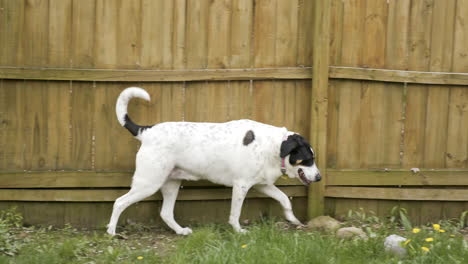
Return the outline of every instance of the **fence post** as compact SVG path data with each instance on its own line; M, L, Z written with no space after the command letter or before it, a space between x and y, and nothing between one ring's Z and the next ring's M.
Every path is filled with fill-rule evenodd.
M317 165L321 170L322 178L321 182L311 184L308 191L308 219L324 214L324 195L326 178L327 136L328 89L329 67L330 11L331 0L315 0L314 11L315 17L314 22L313 45L313 73L312 84L310 140L317 157Z

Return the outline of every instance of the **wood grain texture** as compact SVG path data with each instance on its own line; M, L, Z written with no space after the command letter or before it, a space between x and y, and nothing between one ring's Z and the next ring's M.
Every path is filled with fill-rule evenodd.
M167 1L159 0L155 1L149 0L145 0L141 2L141 36L140 47L136 42L131 44L135 44L135 50L140 49L140 57L138 60L142 69L172 69L175 57L173 52L178 50L173 49L175 36L175 22L179 23L180 17L174 18L175 12L178 12L175 8L175 1Z
M22 31L21 37L19 40L19 50L16 54L12 54L9 56L17 55L17 65L26 66L42 66L48 57L49 26L48 22L49 16L49 1L43 0L39 0L37 1L26 1L24 5L24 21L20 30Z
M386 188L364 187L334 187L330 186L325 188L325 196L329 197L346 198L372 199L395 200L413 200L436 201L466 201L468 194L468 189L464 188L456 189L424 189L402 188ZM431 215L435 218L439 218L441 214L434 214L428 213L424 215Z
M383 186L387 185L402 186L430 186L435 185L444 186L448 185L453 186L457 185L464 186L468 185L468 178L467 180L468 171L464 170L424 170L417 173L414 173L410 171L396 170L384 171L386 170L334 170L328 169L328 178L327 185L330 186L334 185L339 186Z
M129 187L131 182L132 172L128 171L122 172L98 172L89 170L91 171L63 171L9 172L0 172L0 188L79 188L112 188ZM206 181L184 181L181 185L190 187L197 186L212 186L223 187ZM279 186L294 185L303 185L298 179L288 179L279 178L275 184Z
M72 59L71 55L72 27L72 17L73 12L71 0L50 0L49 2L48 33L48 66L53 67L64 67L66 68L71 66Z
M97 1L93 0L81 0L79 1L73 1L72 11L73 13L72 19L71 46L71 66L75 68L77 67L84 68L92 68L95 64L95 48L96 42L95 40L97 32L95 27L96 23L96 13Z
M95 9L96 17L95 33L94 56L94 64L96 68L110 69L115 68L118 62L118 32L117 25L118 21L117 17L118 13L118 1L101 0L97 0Z
M313 68L312 91L311 96L310 137L311 143L315 149L315 153L326 153L327 149L327 138L328 84L329 50L330 28L330 21L331 5L329 1L322 2L316 1L314 7L315 11L314 30ZM316 156L316 164L321 170L322 175L325 177L323 181L314 184L309 187L309 199L308 214L309 218L319 216L324 214L324 194L326 177L327 159L327 155Z
M17 65L18 56L21 52L21 48L20 44L24 37L22 32L23 28L24 20L24 9L25 1L16 1L2 0L0 3L0 8L2 8L2 12L0 12L0 23L1 27L0 34L0 47L2 47L0 50L0 65L4 66L8 66Z
M93 202L106 201L110 202L114 201L119 197L128 192L128 190L116 189L110 190L106 189L100 190L62 190L58 189L50 190L46 189L42 190L20 189L2 189L0 193L0 201L43 201L66 202ZM181 189L177 198L179 200L193 201L202 200L224 200L231 199L232 194L232 190L227 188L217 188L213 189ZM302 197L306 196L306 187L302 186L289 186L280 188L288 197ZM247 195L247 198L266 198L266 196L252 189ZM162 200L162 194L158 193L149 197L144 201L151 201Z

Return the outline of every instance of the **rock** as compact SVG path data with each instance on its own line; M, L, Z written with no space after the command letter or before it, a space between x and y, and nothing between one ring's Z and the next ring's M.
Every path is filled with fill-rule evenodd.
M384 245L385 251L393 254L399 257L403 257L407 255L407 250L401 246L402 242L407 241L407 239L403 237L394 234L385 238Z
M336 235L338 238L347 239L358 238L366 240L369 238L361 228L351 227L345 227L337 230Z
M341 223L335 219L329 216L319 216L314 218L308 222L306 227L307 229L323 231L329 232L333 232L337 230L340 227Z

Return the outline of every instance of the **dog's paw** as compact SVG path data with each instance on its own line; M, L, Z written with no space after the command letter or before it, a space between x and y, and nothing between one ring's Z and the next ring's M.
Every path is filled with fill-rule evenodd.
M115 236L116 232L116 227L114 227L110 224L108 224L107 227L107 232L106 230L107 234L109 234L111 236Z
M115 229L111 228L108 228L107 230L107 234L109 234L111 236L115 236L116 234Z
M176 232L178 235L182 235L186 236L187 235L192 234L192 230L190 228L186 227L187 228L182 228L180 231Z
M243 234L248 233L248 230L240 228L241 229L236 230L236 232Z
M295 221L291 221L291 225L292 224L298 227L302 227L306 226L299 221L297 220Z

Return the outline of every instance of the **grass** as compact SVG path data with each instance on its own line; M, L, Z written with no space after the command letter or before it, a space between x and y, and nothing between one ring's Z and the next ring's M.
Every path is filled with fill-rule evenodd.
M324 263L463 263L468 257L468 246L461 233L464 223L444 221L440 223L440 227L428 226L417 227L420 231L415 233L402 225L401 221L407 221L405 225L411 224L407 218L401 216L400 211L395 213L398 217L390 217L383 220L363 212L350 212L346 225L360 226L370 235L369 239L342 240L330 234L288 228L272 220L261 221L249 226L247 235L234 233L228 225L206 225L193 228L194 232L191 236L185 237L177 236L167 230L151 229L136 224L128 226L121 232L121 239L109 237L101 230L94 231L78 230L68 226L62 229L29 227L25 228L20 225L21 217L12 210L0 214L0 264L8 263L178 263ZM407 244L408 256L402 259L392 256L384 251L383 241L386 236L394 233L410 238L411 242ZM421 246L427 246L429 252L421 251ZM430 243L424 240L429 237L434 238Z

